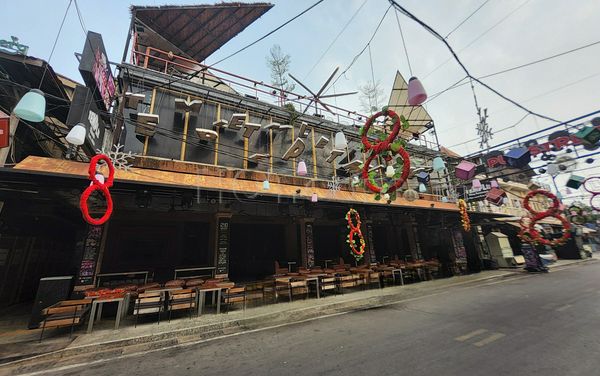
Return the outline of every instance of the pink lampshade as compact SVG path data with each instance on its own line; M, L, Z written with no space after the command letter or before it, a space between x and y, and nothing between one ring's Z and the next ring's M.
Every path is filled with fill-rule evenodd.
M415 77L411 77L408 84L408 103L413 106L416 106L421 104L427 99L427 95L420 81Z
M298 164L297 169L297 173L299 176L303 176L307 175L307 167L305 162L304 161L300 161Z
M498 188L499 186L497 181L496 180L492 180L490 183L491 188Z
M318 202L318 197L316 193L313 193L311 197L311 202L315 203Z
M478 179L474 179L472 182L472 189L475 191L481 190L482 189L482 185L480 180Z

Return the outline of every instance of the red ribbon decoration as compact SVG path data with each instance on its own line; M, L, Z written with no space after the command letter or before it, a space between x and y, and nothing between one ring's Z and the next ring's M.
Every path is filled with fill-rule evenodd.
M392 151L391 145L398 135L401 128L401 122L399 117L393 110L385 109L369 117L362 131L361 139L365 149L365 153L371 150L372 152L366 160L363 167L362 173L362 177L366 187L373 192L380 193L382 188L370 182L368 175L371 161L381 153L389 150L392 154L399 154L403 161L403 166L401 176L388 189L386 193L390 193L395 191L402 186L408 177L410 170L410 160L409 155L404 148L400 147L398 151ZM381 116L387 116L392 118L394 122L392 130L386 139L372 144L368 139L368 131L376 118Z
M523 207L531 213L530 217L523 217L519 222L522 228L518 235L523 241L531 243L537 243L550 246L563 245L571 236L571 226L568 220L560 213L560 203L557 197L550 192L543 190L534 190L527 193L523 201ZM537 222L547 217L552 217L558 219L561 223L563 227L563 234L560 238L552 240L545 239L534 227ZM537 195L542 195L552 200L552 206L544 211L537 211L531 208L529 203L530 199ZM525 218L529 219L529 223L525 223Z
M92 183L89 187L87 187L81 196L80 201L80 207L84 220L91 225L101 225L108 221L113 211L113 204L109 189L113 185L114 173L114 167L109 157L103 154L98 154L91 159L88 171L88 176ZM99 218L94 218L90 215L87 202L91 194L98 189L105 196L107 208L103 216ZM107 163L109 171L109 176L106 178L104 184L97 180L96 175L97 164L101 159Z

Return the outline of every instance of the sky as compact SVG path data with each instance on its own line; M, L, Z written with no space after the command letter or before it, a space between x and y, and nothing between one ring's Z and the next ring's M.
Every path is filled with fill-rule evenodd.
M562 0L488 0L480 10L446 39L474 76L484 75L529 62L600 40L597 23L600 12L600 2L596 0L569 2ZM271 46L278 43L291 57L291 73L316 91L338 65L343 71L366 44L389 5L387 0L325 0L306 14L258 44L218 65L220 69L267 82L270 75L265 59ZM600 109L600 44L583 50L526 68L483 80L505 95L539 113L565 121ZM30 47L28 54L47 60L69 0L0 0L3 17L0 39L9 39L11 34ZM413 21L398 12L398 19L403 30L413 74L419 78L430 95L445 89L465 75L453 59L432 71L451 57L445 46ZM428 104L427 109L435 123L440 143L463 155L479 151L478 141L464 142L477 137L475 126L478 120L470 86L465 85L445 93ZM85 27L102 34L110 61L121 62L130 20L129 5L192 4L192 0L176 1L78 0ZM407 79L411 76L400 36L396 16L392 7L371 44L373 76L382 83L386 102L397 70ZM444 36L486 0L407 0L400 3ZM314 0L273 0L274 7L206 60L209 65L253 41L313 4ZM81 82L74 53L82 51L85 35L72 5L50 63L57 72ZM488 125L498 130L512 125L524 116L524 112L481 87L475 86L479 106L488 109ZM354 91L371 80L371 64L367 51L336 84L335 92ZM492 146L553 124L549 121L529 116L518 125L493 136ZM339 106L360 111L359 96L350 96L336 99ZM322 54L359 8L357 15L327 52ZM308 73L323 54L323 58L312 72ZM24 11L33 23L24 21ZM208 0L199 3L214 3Z

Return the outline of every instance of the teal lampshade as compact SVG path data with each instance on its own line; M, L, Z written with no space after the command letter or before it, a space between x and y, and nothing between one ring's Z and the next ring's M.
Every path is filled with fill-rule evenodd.
M262 185L263 190L269 190L270 188L270 182L268 180L264 180L263 183L263 187Z
M34 122L40 122L44 120L45 116L46 101L43 92L37 89L32 89L23 96L17 104L13 111L17 117L24 120Z
M448 202L448 198L445 196L443 196L441 200L443 203L447 203Z
M444 160L441 157L437 156L439 157L435 157L432 162L432 166L433 170L437 172L442 171L446 168Z
M427 188L426 188L425 184L421 183L419 185L419 192L423 193L427 192Z

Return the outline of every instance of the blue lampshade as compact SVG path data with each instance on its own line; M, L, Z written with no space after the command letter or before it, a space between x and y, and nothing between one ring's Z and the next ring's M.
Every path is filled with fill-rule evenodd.
M433 171L440 172L438 171L442 171L446 168L444 160L440 157L438 156L433 159L432 164Z
M16 116L27 121L36 122L40 122L44 120L45 116L46 101L43 92L37 89L32 89L23 96L17 104L13 111Z
M270 188L270 182L268 180L264 180L263 183L263 190L269 190Z
M445 196L443 196L441 200L442 202L447 203L448 202L448 198Z
M425 185L426 184L420 183L419 186L419 192L423 193L427 191L427 189Z

